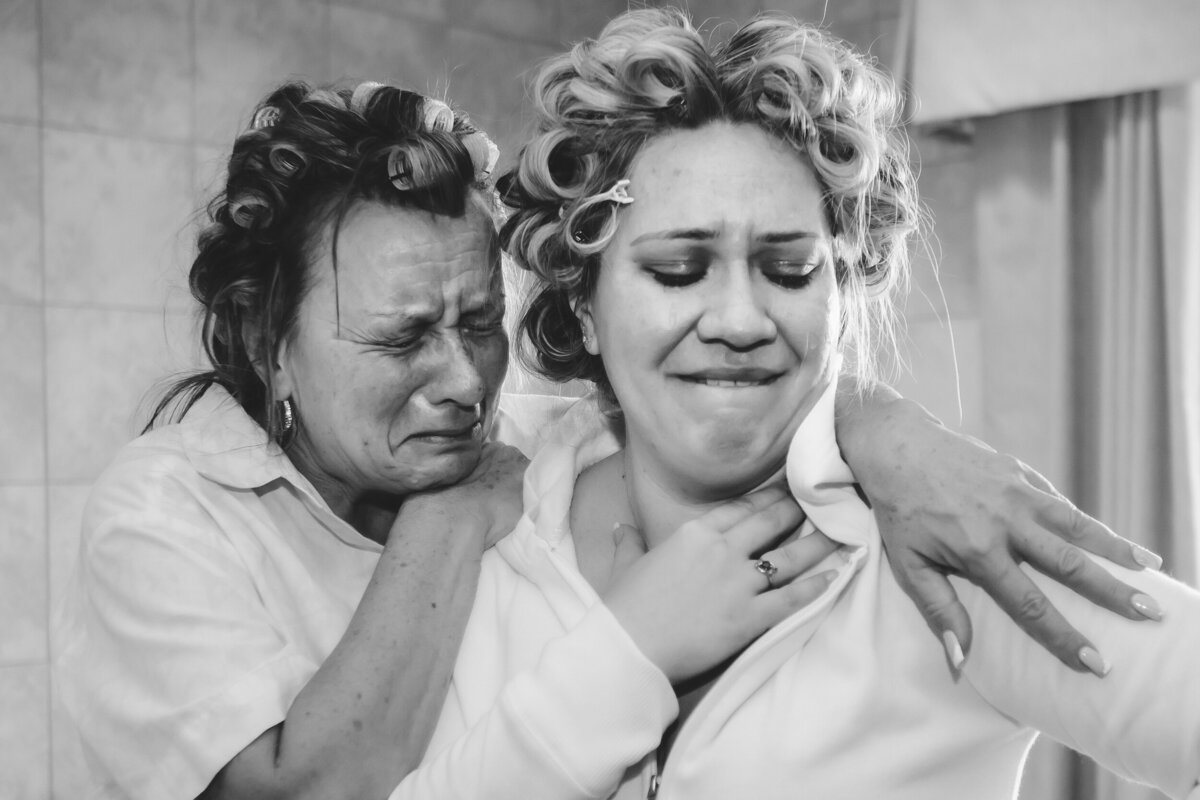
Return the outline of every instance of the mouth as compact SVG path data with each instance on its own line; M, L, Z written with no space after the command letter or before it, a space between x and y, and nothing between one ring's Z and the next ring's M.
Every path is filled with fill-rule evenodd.
M483 426L481 420L477 419L461 426L431 429L418 432L410 435L408 440L429 444L457 444L482 441L482 434Z
M678 379L688 383L716 388L731 389L751 388L765 386L775 382L782 376L782 372L760 368L742 367L744 368L717 368L676 375Z

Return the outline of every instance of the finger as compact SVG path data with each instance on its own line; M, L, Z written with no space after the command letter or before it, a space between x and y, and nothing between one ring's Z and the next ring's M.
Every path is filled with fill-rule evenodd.
M952 670L957 673L961 668L969 652L972 639L972 628L969 616L946 576L928 562L921 559L912 559L905 569L900 569L900 565L893 561L891 565L898 582L916 606L928 625L943 647Z
M840 548L840 544L830 539L818 531L802 536L781 546L761 554L760 558L767 560L778 570L772 579L776 586L782 585L811 569Z
M618 522L613 529L613 537L614 547L612 568L610 572L610 580L624 574L631 565L647 552L647 546L640 530L635 527Z
M730 548L748 558L754 553L760 552L774 543L782 536L795 530L804 521L804 513L791 497L785 497L761 510L743 519L728 529L725 534L726 541Z
M836 570L826 570L809 577L799 579L760 594L752 600L751 613L760 631L765 631L818 598L829 586L837 575Z
M979 583L997 603L1023 630L1071 669L1082 672L1089 671L1101 677L1107 673L1107 664L1091 642L1071 625L1032 581L1013 561L997 562L990 570L990 575Z
M750 516L790 496L785 487L772 486L751 493L717 507L698 518L697 522L705 524L719 531L727 531Z
M1079 510L1071 501L1058 495L1052 486L1039 475L1031 470L1031 483L1034 478L1039 479L1048 489L1033 483L1044 492L1048 492L1036 509L1035 518L1051 533L1094 554L1099 555L1128 568L1138 570L1143 568L1158 569L1162 566L1162 558L1146 548L1117 535L1105 525Z
M1029 542L1018 545L1018 557L1094 603L1132 620L1161 620L1162 614L1157 602L1150 596L1119 580L1087 556L1079 548L1052 537L1038 535Z

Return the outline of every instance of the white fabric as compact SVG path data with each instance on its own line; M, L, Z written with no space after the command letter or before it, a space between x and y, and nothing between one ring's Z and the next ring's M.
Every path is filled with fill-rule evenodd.
M127 445L96 483L84 512L80 566L56 619L56 678L64 704L80 730L90 761L92 797L107 800L190 800L206 787L218 770L255 738L284 719L289 706L342 636L376 566L382 548L336 517L305 478L224 391L213 388L182 423L164 426ZM532 453L565 405L559 398L502 398L493 435Z
M1167 613L1163 624L1132 623L1100 610L1048 581L1034 576L1058 607L1090 635L1114 666L1106 680L1069 671L1029 639L977 588L960 580L955 585L975 621L976 639L962 680L952 680L941 650L885 563L873 517L858 497L834 441L832 388L801 427L789 453L789 480L798 499L820 530L849 546L847 556L834 556L839 575L821 598L764 635L732 664L682 727L664 771L658 800L746 797L887 798L894 800L1009 800L1013 795L1025 753L1038 727L1125 775L1156 783L1177 799L1194 792L1200 763L1200 594L1157 573L1133 573L1106 563L1105 567L1158 598ZM565 786L562 772L613 778L620 774L613 737L657 742L658 720L647 714L647 728L589 727L584 716L568 732L554 727L558 755L553 763L506 760L521 757L509 747L501 764L488 749L494 742L493 709L525 702L521 715L534 721L564 703L593 703L598 695L611 707L607 717L632 720L646 693L613 691L612 654L629 650L616 630L603 649L583 627L598 598L578 572L567 522L575 478L582 469L618 449L612 433L569 422L562 440L543 449L526 474L526 518L485 560L481 588L464 639L447 704L424 765L399 786L391 798L603 797L594 784L555 794L538 786ZM576 637L587 637L591 649L578 648L571 680L517 697L512 687L536 683L538 672ZM621 795L645 797L653 770L653 744L631 758ZM630 686L644 685L640 659L629 658Z

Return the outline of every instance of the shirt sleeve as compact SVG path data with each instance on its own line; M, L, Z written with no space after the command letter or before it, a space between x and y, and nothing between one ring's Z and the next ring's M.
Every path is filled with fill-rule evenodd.
M1026 571L1059 611L1094 644L1112 666L1106 678L1071 671L1029 637L978 587L955 578L955 586L968 610L974 626L973 644L963 673L986 700L1003 713L1096 760L1101 765L1129 779L1157 787L1172 797L1200 800L1200 593L1155 571L1131 571L1102 559L1093 559L1115 576L1156 599L1164 611L1164 621L1131 621L1096 606L1055 581L1025 566Z
M319 666L296 652L271 622L246 563L193 496L169 487L157 495L141 486L136 503L128 502L135 489L107 486L93 493L85 519L79 569L56 620L56 674L64 703L108 782L131 800L192 800L207 786L218 771L255 738L284 719L292 701Z
M609 797L626 771L656 749L665 730L678 713L677 700L668 680L640 651L603 604L595 604L572 629L548 645L535 667L514 677L501 692L494 707L483 715L462 737L427 759L395 789L388 800L538 800L566 800Z

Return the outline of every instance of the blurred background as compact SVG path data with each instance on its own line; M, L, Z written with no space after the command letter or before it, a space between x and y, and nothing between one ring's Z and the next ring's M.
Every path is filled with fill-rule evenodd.
M524 130L522 73L539 59L597 31L627 4L620 0L0 0L0 338L0 578L0 799L75 798L86 794L75 735L57 712L47 632L49 615L73 566L81 511L91 479L144 422L149 391L167 375L198 364L194 312L185 287L198 210L219 185L223 157L258 96L283 78L391 80L451 97L511 155ZM1200 4L1191 0L780 0L691 1L693 19L720 35L730 21L770 7L822 24L889 68L912 91L911 128L933 230L916 253L899 387L947 422L1033 464L1088 511L1164 555L1171 573L1195 582L1200 491L1200 192ZM1153 797L1041 742L1034 751L1022 797L1037 800ZM509 388L528 392L538 385L514 375Z

